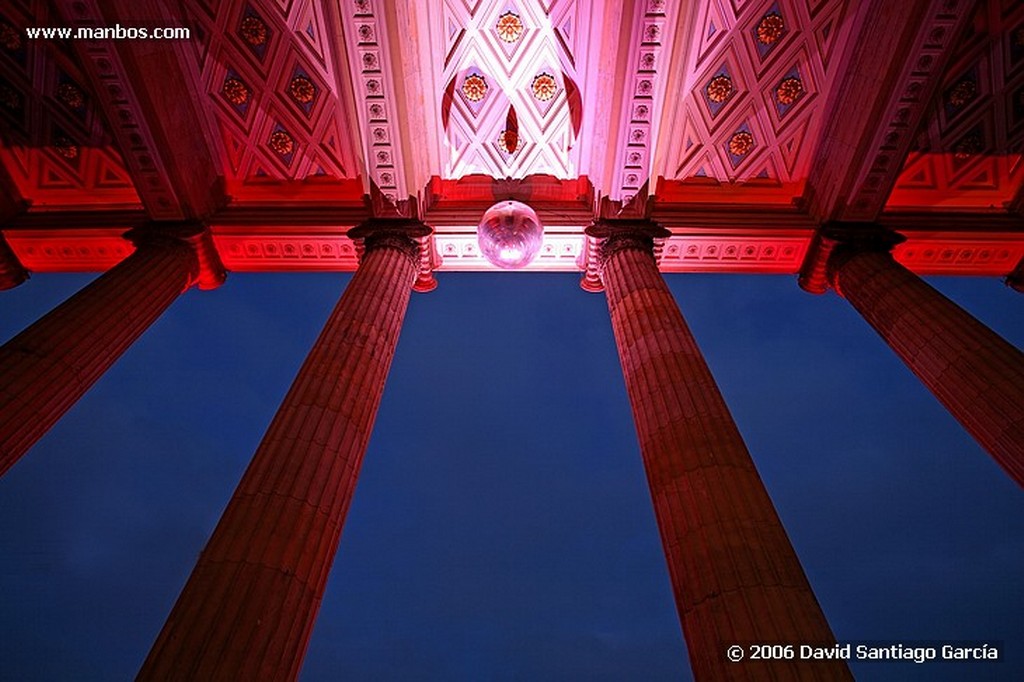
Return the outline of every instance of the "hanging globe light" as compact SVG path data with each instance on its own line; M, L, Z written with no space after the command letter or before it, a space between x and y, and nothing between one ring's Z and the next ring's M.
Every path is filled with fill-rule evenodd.
M524 267L532 261L539 251L543 240L543 226L535 211L526 204L515 201L503 201L492 206L484 214L478 228L478 244L486 259L497 267L505 269L516 269Z

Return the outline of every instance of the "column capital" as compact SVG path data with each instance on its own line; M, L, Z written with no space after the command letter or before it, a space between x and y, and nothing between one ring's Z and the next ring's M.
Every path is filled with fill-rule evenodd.
M29 277L28 271L24 268L14 252L7 243L1 232L0 234L0 290L10 289L26 281Z
M854 254L867 252L888 253L894 247L906 240L903 236L876 223L844 222L828 222L821 226L814 237L799 274L798 282L800 287L809 293L822 294L831 286L835 288L835 274Z
M592 257L588 258L585 276L581 283L583 289L590 292L599 292L603 290L603 270L606 263L614 254L624 250L637 250L645 252L656 259L657 241L671 237L671 232L652 220L641 218L598 218L584 231L588 238L588 247L592 253Z
M356 242L361 261L364 254L375 249L386 248L397 250L416 265L418 273L413 289L421 293L436 289L437 283L433 276L427 240L433 232L432 228L415 218L405 217L374 217L352 228L347 232L347 236Z
M1009 273L1005 279L1006 285L1018 292L1024 293L1024 257L1011 273Z
M154 246L185 246L195 254L197 260L196 269L189 285L196 284L200 290L216 289L226 280L226 270L222 263L208 227L200 221L161 221L147 223L129 230L123 236L134 244L137 249Z

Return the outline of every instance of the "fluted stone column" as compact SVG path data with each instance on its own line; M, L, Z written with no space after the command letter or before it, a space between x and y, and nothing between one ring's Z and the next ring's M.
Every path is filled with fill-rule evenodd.
M28 279L28 273L22 265L4 238L0 233L0 290L10 289L20 284Z
M879 228L874 230L864 228L851 230L833 229L826 232L836 243L828 257L827 278L839 294L848 300L912 371L977 441L1018 484L1024 487L1024 354L1018 349L893 259L889 249L903 238Z
M296 377L140 672L139 680L294 680L298 676L374 422L418 268L419 251L415 238L429 234L428 227L410 220L376 220L354 229L349 236L366 238L361 263Z
M851 680L844 662L751 661L733 663L725 657L729 645L759 643L834 643L833 635L727 407L693 337L657 267L653 254L653 238L668 234L648 221L597 221L586 233L598 239L601 274L671 580L695 678L699 680Z
M16 463L146 330L180 294L203 277L199 255L208 236L199 226L176 226L172 228L139 228L125 235L137 244L134 253L9 341L0 348L0 476Z

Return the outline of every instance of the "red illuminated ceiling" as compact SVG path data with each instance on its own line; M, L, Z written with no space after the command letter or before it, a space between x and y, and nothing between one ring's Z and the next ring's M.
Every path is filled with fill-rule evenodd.
M115 145L89 86L72 53L65 46L27 40L24 34L7 28L0 41L0 120L4 136L0 157L19 195L30 198L37 207L139 206L140 202L121 155ZM59 23L42 3L12 2L0 9L0 22L6 27L49 22Z
M532 270L585 272L592 267L592 246L582 234L605 198L644 207L673 233L658 249L664 271L798 273L822 221L877 221L906 235L895 256L917 272L1006 275L1024 259L1022 146L1024 142L1024 5L1008 0L629 0L615 4L588 0L134 0L17 0L0 7L1 216L4 237L26 269L41 271L106 269L132 250L119 235L145 220L201 220L210 226L218 253L229 270L351 270L358 260L347 229L406 196L436 233L424 243L423 270L492 270L476 246L475 223L490 204L512 198L534 206L546 226L545 242ZM113 24L190 27L189 41L30 41L23 32L27 25L108 26Z

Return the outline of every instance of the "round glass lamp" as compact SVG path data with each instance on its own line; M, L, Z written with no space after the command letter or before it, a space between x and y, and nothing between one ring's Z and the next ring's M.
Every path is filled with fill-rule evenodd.
M539 251L543 240L543 226L535 211L526 204L515 201L503 201L492 206L484 214L478 228L478 243L481 251L489 262L500 268L507 269L516 269L524 267L532 261Z

